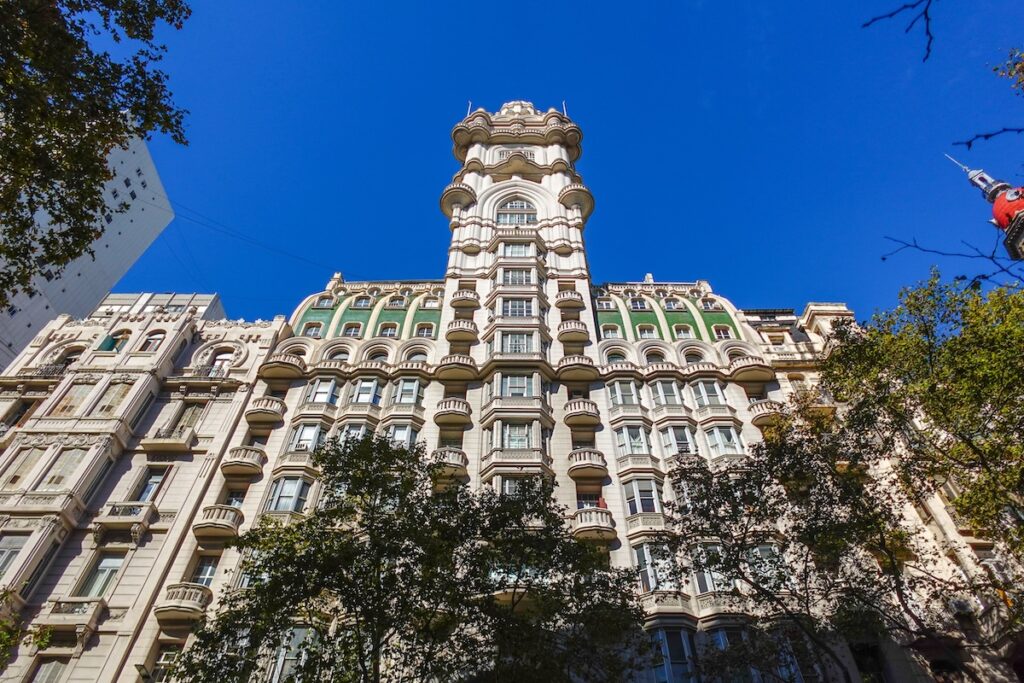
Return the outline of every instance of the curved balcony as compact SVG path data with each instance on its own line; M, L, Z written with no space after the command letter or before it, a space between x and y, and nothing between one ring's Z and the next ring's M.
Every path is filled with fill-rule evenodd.
M585 508L576 510L572 516L571 529L575 538L586 540L608 541L616 536L612 514L609 510L602 508Z
M189 582L175 583L168 586L163 600L157 603L154 609L154 613L161 624L176 622L183 622L196 621L202 618L206 607L212 602L213 596L212 592L208 587L198 584Z
M568 473L572 479L604 479L608 474L607 465L603 453L593 449L583 448L571 451L568 455L569 462Z
M571 399L565 404L564 411L564 421L566 425L573 427L591 427L599 425L601 421L600 414L596 403L588 399Z
M643 369L644 375L649 378L664 376L675 377L680 371L680 367L674 363L664 362L654 362L646 365Z
M477 367L475 362L470 356L462 354L452 354L443 357L435 371L436 377L441 380L467 380L475 378L477 374Z
M608 363L601 368L601 375L608 377L622 376L635 377L640 375L640 370L634 363L627 361L617 361Z
M262 396L254 399L246 411L245 415L246 419L250 425L270 425L280 422L283 418L286 408L284 401L278 398L270 396Z
M750 413L752 423L759 428L767 425L779 418L783 415L784 405L777 401L766 399L750 402L748 409Z
M555 297L555 306L561 309L570 310L579 310L585 308L585 303L582 294L574 290L565 290L557 293Z
M443 476L456 477L463 477L467 476L468 466L468 456L462 449L451 447L444 447L434 450L432 455L435 460L441 467Z
M729 364L729 370L730 378L735 381L748 381L752 382L769 381L774 377L774 371L762 358L750 356L744 356L732 360Z
M442 193L440 201L442 210L450 219L453 214L456 206L464 208L470 206L476 202L476 194L472 187L466 183L454 182L446 186Z
M224 476L256 476L262 473L263 468L267 461L267 457L264 451L260 448L252 446L241 446L230 449L221 463L220 469Z
M567 256L572 254L575 249L573 243L564 238L557 238L547 243L549 249L557 254L561 256Z
M446 398L439 401L435 409L434 420L437 425L466 425L471 423L470 404L466 400L459 398Z
M557 337L559 341L566 342L584 342L588 340L590 335L587 327L583 322L572 320L560 322L557 329Z
M448 323L445 338L451 342L469 342L478 340L479 332L477 326L473 321L464 319L454 319Z
M474 309L480 306L480 298L478 293L474 290L456 290L451 297L451 305L456 308Z
M193 525L193 533L198 539L207 540L220 540L237 537L239 528L244 519L243 513L236 507L225 505L213 505L203 508L200 517Z
M557 365L557 376L560 381L592 381L597 380L600 376L600 372L596 366L594 360L586 356L580 355L569 355L560 359Z
M293 354L280 352L271 354L263 364L260 369L260 376L267 379L294 379L304 376L306 368L304 360L300 356Z
M584 185L580 183L572 183L567 185L559 192L558 201L567 208L578 207L584 219L589 216L594 207L594 199L589 189Z
M714 363L706 361L701 361L688 364L681 369L687 379L691 379L701 377L709 377L721 378L724 374L722 370Z

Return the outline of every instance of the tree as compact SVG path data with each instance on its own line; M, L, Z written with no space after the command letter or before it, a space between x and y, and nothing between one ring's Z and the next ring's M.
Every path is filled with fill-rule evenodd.
M155 40L155 31L162 22L179 29L191 13L186 0L143 0L125 3L114 0L3 0L0 4L0 223L0 306L18 291L33 291L32 279L47 270L56 275L71 261L92 250L91 244L103 233L104 183L114 176L106 157L116 147L124 147L132 139L159 131L184 144L183 119L185 112L172 104L167 75L156 67L166 49ZM120 59L96 47L97 41L109 41L128 53Z
M322 504L287 525L265 519L237 541L247 588L225 592L218 609L195 633L194 640L174 664L181 681L248 681L256 674L281 676L274 680L334 681L619 681L642 662L644 637L633 572L611 569L601 548L574 539L565 524L565 510L552 503L552 484L544 479L521 479L515 495L499 495L488 487L478 491L444 478L443 464L425 458L421 445L409 450L380 437L326 443L314 456L321 473Z
M18 644L27 639L39 649L45 649L49 645L52 635L52 630L47 627L35 627L26 630L23 619L17 610L13 610L7 607L0 616L0 672L5 671L13 653ZM0 591L0 604L9 606L13 591L8 587L2 587Z

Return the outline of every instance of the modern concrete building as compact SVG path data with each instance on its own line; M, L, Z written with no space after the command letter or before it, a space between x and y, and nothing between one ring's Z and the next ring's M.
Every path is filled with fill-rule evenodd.
M106 217L105 232L94 244L94 256L84 255L67 265L60 277L46 272L33 283L37 290L34 295L20 294L13 297L7 309L0 312L0 365L7 366L40 331L45 324L61 313L80 318L89 315L115 284L129 269L170 222L174 214L145 142L137 138L125 149L115 148L108 160L116 176L106 184L104 193L111 211ZM112 210L123 202L128 209L120 213Z
M378 430L405 442L422 441L472 486L513 491L521 477L542 474L556 478L559 500L574 511L569 522L576 536L605 544L614 565L635 568L650 612L648 626L663 649L664 661L640 681L689 681L695 647L729 637L739 618L700 580L668 600L655 600L661 582L650 539L666 524L661 500L672 495L666 480L673 458L698 453L715 463L736 461L761 437L760 429L790 397L816 383L816 360L835 321L852 315L842 303L810 303L800 315L789 309L740 310L704 281L593 283L584 250L584 230L594 202L577 169L582 134L565 115L512 101L493 114L479 109L454 127L454 154L463 166L440 196L452 237L443 280L347 282L337 275L299 304L288 320L248 323L219 320L216 299L112 295L90 319L61 317L43 328L0 378L0 415L7 426L0 442L0 573L16 593L11 608L56 631L48 649L20 646L7 674L12 681L161 681L163 665L186 643L189 630L224 590L239 585L238 558L223 542L250 528L261 515L301 516L321 495L310 452L327 436ZM849 653L872 681L931 680L886 652ZM938 497L929 524L977 561L984 546L961 534ZM285 658L268 680L280 680Z

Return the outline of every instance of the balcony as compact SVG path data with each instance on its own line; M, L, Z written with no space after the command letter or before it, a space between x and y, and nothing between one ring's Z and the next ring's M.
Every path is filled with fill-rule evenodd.
M456 319L449 322L446 331L445 338L450 342L472 342L477 341L479 334L477 326L472 320L460 319Z
M62 599L50 601L34 621L39 626L55 631L69 631L76 632L78 647L84 646L97 627L99 622L107 612L107 602L101 597L68 597Z
M482 461L484 478L494 474L499 470L521 472L525 470L550 474L552 461L540 448L495 448L484 454Z
M565 404L564 411L564 420L565 424L571 427L593 427L599 425L601 421L600 414L596 403L588 399L571 399Z
M319 469L314 459L314 446L306 443L292 445L289 451L277 458L273 471L275 477L283 473L287 470L299 470L303 473L314 477L319 475Z
M560 381L592 381L596 380L600 377L600 373L592 359L586 356L580 355L570 355L560 359L557 365L557 376Z
M612 514L609 510L601 508L585 508L576 510L571 519L571 528L574 538L585 540L608 541L616 537L616 533Z
M751 420L754 425L760 428L765 426L780 418L783 414L784 410L784 405L777 401L765 399L750 402L748 409L751 416Z
M687 379L691 379L703 377L714 378L721 378L724 374L722 370L714 363L705 361L702 361L688 364L681 369Z
M254 399L245 414L246 419L250 425L271 425L282 421L286 407L284 401L278 398L270 396L263 396Z
M480 306L480 298L478 293L473 290L456 290L451 297L451 305L456 308L474 309Z
M630 539L649 534L658 534L666 531L666 521L664 515L659 512L645 513L632 514L626 518L626 534Z
M267 460L265 452L260 448L252 446L241 446L230 449L221 463L220 469L224 476L255 476L260 475Z
M617 361L608 363L601 368L601 375L608 377L624 376L635 377L639 376L640 372L639 368L633 363L626 361Z
M385 361L367 360L363 360L354 365L355 372L359 374L372 374L381 377L385 377L389 375L391 371L391 365Z
M211 505L203 508L200 517L193 525L193 532L197 539L204 540L223 540L237 537L240 526L244 519L243 513L236 507L224 505Z
M140 440L139 446L147 452L185 452L189 450L195 440L195 431L190 425L180 427L165 427L157 429L147 437Z
M695 419L701 422L709 422L725 420L735 421L736 412L734 408L726 404L711 404L697 407L694 413Z
M578 292L574 290L559 291L555 297L555 306L560 309L571 310L579 310L584 308L585 304L583 296Z
M680 371L680 367L674 363L664 362L654 362L646 365L643 369L644 375L649 378L664 376L675 377Z
M625 404L613 404L609 409L609 417L612 422L616 422L625 419L649 421L647 410L644 406L638 403L627 403Z
M109 503L103 511L93 520L94 528L102 534L105 530L123 531L128 530L132 532L133 536L141 536L159 516L155 506L152 502L126 501Z
M437 425L466 425L471 424L470 405L466 400L459 398L446 398L439 401L435 409L434 420Z
M568 473L572 479L604 479L608 474L607 465L603 453L594 449L586 448L579 448L571 451L568 455L569 462Z
M270 355L260 368L260 376L265 379L293 379L300 378L305 375L306 368L304 360L299 356L294 354L279 352Z
M730 378L735 381L752 382L761 382L771 380L774 376L774 372L770 366L761 358L750 356L744 356L732 360L729 365L729 370Z
M557 330L557 337L560 342L584 342L588 340L590 336L587 326L582 322L574 320L567 320L559 323Z
M647 592L641 596L641 606L649 617L654 615L665 614L677 616L681 613L689 614L691 604L689 595L673 590L656 590Z
M31 378L60 378L65 374L68 368L68 364L58 363L53 364L46 364L24 368L18 371L17 376Z
M634 453L618 456L616 460L617 470L620 478L632 475L651 475L661 479L664 475L664 471L658 459L649 454Z
M730 592L709 592L697 596L696 600L697 606L697 616L702 618L722 614L731 614L744 613L749 607L747 598Z
M652 416L655 421L674 418L690 418L690 411L688 407L681 403L661 403L656 405L651 411Z
M462 449L453 447L442 447L433 451L432 456L436 462L440 465L442 476L451 477L463 477L467 476L468 466L468 456Z
M161 625L172 624L176 622L188 622L197 621L202 618L206 608L212 602L213 596L212 592L208 587L198 584L189 582L175 583L168 586L163 600L157 603L154 609L154 613Z
M451 381L452 380L469 380L475 378L478 372L476 364L472 357L462 354L452 354L443 357L435 372L437 378L441 380Z

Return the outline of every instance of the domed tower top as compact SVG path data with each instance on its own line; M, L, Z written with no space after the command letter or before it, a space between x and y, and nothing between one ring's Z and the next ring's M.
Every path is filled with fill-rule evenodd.
M1010 257L1017 260L1024 260L1024 187L1014 187L1009 183L993 178L982 169L971 169L946 154L946 156L960 167L967 175L969 182L980 190L987 201L993 205L991 222L1006 233L1004 244Z

